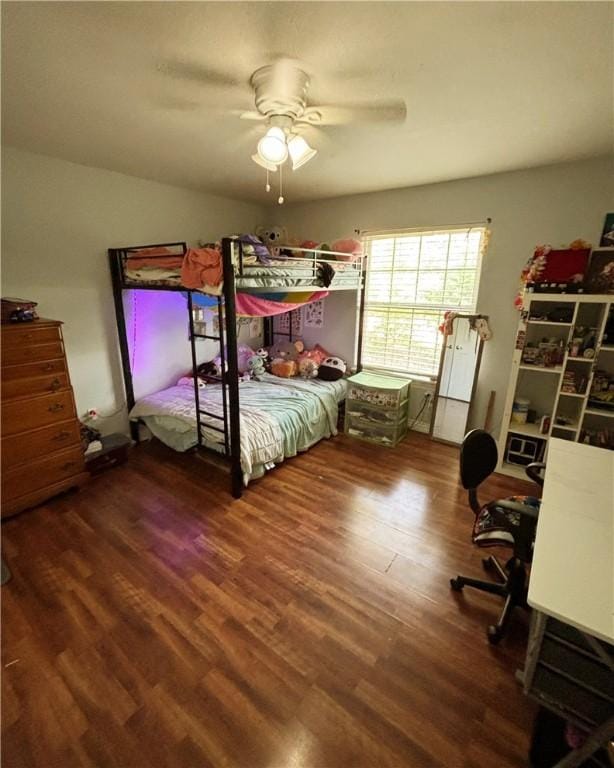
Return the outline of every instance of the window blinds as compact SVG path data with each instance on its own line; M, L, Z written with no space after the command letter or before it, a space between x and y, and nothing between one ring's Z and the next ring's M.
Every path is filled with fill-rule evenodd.
M363 237L368 256L362 360L365 367L430 376L437 376L442 340L438 328L446 311L475 312L482 254L486 238L486 227L467 227L437 230L373 234Z

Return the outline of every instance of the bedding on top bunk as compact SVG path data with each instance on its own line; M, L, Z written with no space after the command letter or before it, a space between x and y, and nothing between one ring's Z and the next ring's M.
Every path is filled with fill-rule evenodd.
M212 295L220 295L222 289L223 271L220 251L211 248L189 249L185 255L168 253L166 248L134 250L125 261L124 276L126 283L147 283L199 290ZM236 289L321 286L319 287L358 287L360 271L353 263L340 262L333 264L316 260L316 275L312 259L294 257L260 260L255 254L242 254L242 274L236 273Z
M347 382L342 379L332 382L315 379L284 379L265 373L261 381L241 382L240 387L241 458L244 482L260 477L276 464L309 448L323 438L337 434L338 405L345 397ZM185 451L197 444L194 391L192 386L175 386L148 396L138 401L130 413L130 419L142 419L157 438L176 450ZM222 391L220 385L208 385L199 391L201 408L222 416ZM223 434L211 429L211 425L222 427L221 420L202 415L202 432L205 444L214 450L223 451Z

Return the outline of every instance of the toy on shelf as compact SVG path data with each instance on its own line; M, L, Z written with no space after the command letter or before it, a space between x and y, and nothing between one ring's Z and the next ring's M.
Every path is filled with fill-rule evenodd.
M522 355L522 364L527 365L533 365L537 367L554 367L560 365L563 361L565 353L565 344L564 340L553 337L549 339L544 338L536 344L533 342L527 342L524 347Z

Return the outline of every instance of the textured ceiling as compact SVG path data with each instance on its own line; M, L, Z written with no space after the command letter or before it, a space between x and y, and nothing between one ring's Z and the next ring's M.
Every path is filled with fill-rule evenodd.
M597 2L270 3L142 2L3 2L2 7L2 142L80 163L225 195L266 202L263 172L249 159L263 126L239 120L235 111L254 108L248 81L252 71L282 55L300 60L312 77L310 103L337 103L404 98L409 109L405 123L394 125L361 125L312 129L305 135L320 152L305 168L286 174L286 197L294 201L420 184L516 169L603 154L612 148L613 51L612 46L613 4ZM201 72L209 72L208 84L201 81Z

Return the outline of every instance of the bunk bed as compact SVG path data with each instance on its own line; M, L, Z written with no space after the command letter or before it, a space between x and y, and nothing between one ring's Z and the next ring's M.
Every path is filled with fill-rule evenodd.
M257 381L239 381L237 307L243 315L256 314L264 318L264 344L269 347L279 335L293 340L291 316L287 333L275 328L273 317L283 307L302 302L306 293L321 297L332 291L356 291L360 336L364 309L365 257L349 258L346 253L286 247L281 254L254 254L253 246L237 237L228 237L221 240L221 249L190 250L184 242L167 243L108 249L125 390L133 439L139 440L138 420L144 422L159 439L177 450L210 451L222 456L229 464L232 496L239 499L245 485L279 462L311 447L322 438L336 434L338 406L345 396L345 381L287 379L265 374ZM174 291L185 293L192 367L190 386L178 385L135 401L124 305L125 290ZM199 387L198 339L207 339L218 344L222 375L207 377L207 386ZM200 305L204 293L217 315L219 332L202 334L194 319L194 309ZM271 300L285 294L284 304ZM360 338L357 365L360 370ZM257 300L258 310L249 309Z

